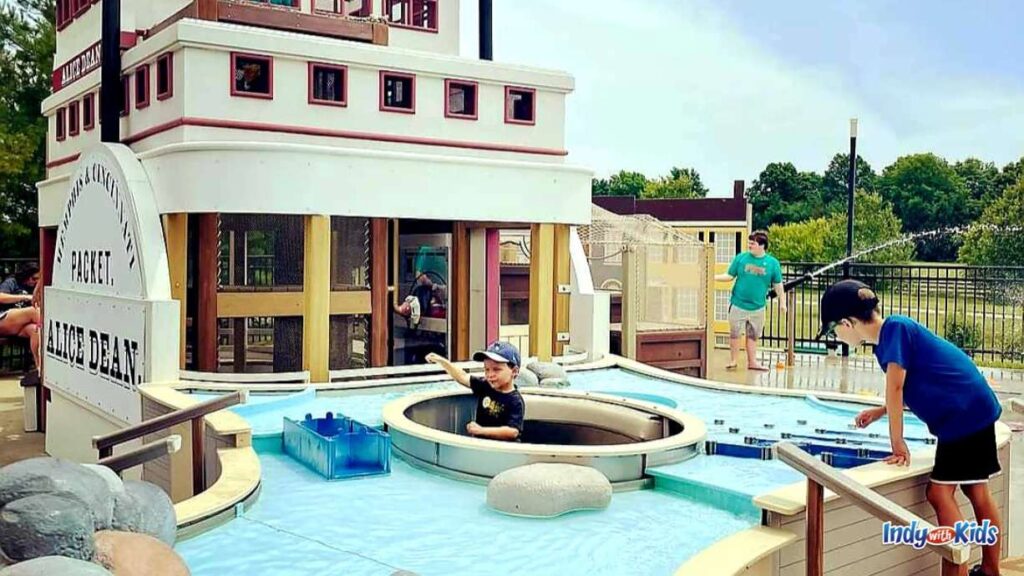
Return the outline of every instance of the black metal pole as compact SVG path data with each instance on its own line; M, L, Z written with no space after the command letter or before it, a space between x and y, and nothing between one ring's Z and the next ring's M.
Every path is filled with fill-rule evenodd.
M479 0L479 47L480 59L485 60L493 60L493 52L492 33L493 29L492 12L492 0Z
M120 0L103 0L102 5L101 69L100 108L101 142L120 142L120 113L123 97L121 82L120 26L121 12Z
M850 146L848 175L847 220L846 257L851 257L853 253L853 241L854 229L856 174L856 150L857 128L857 119L850 119ZM850 262L848 259L844 264L844 278L850 278Z

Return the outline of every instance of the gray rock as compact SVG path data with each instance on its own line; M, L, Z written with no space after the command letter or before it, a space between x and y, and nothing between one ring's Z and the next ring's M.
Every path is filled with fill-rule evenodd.
M537 375L538 379L542 381L546 379L560 379L567 380L567 374L564 368L560 365L556 363L546 362L534 362L526 367Z
M59 458L40 457L19 461L0 469L0 507L17 500L33 495L62 493L71 495L87 504L92 513L94 525L97 530L110 528L113 509L113 495L103 477L80 464Z
M539 381L539 386L543 388L562 388L569 387L570 383L567 379L561 378L546 378Z
M82 466L97 474L106 482L109 489L113 495L125 492L122 479L112 470L106 466L94 464L83 464Z
M114 519L114 530L146 534L154 537L172 547L176 539L176 517L172 501L164 491L152 483L141 481L128 480L124 482L125 493L115 496Z
M487 504L497 511L518 516L555 517L575 510L607 508L612 495L612 484L601 472L586 466L558 463L538 463L518 467L507 470L492 478L487 487Z
M16 564L0 571L0 576L112 576L111 572L94 563L62 556L46 556Z
M8 503L0 513L0 548L6 557L19 562L45 556L64 556L84 560L91 559L94 552L93 535L94 529L92 515L87 504L72 496L61 494L37 494Z
M539 385L539 380L534 372L528 369L521 369L513 383L519 388L530 387L535 387Z

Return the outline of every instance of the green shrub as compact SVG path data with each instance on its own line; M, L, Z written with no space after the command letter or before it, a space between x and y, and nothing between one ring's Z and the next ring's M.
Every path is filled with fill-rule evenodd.
M964 319L950 318L945 325L945 338L950 342L967 352L970 353L977 349L982 347L983 340L981 331L974 322L969 322Z

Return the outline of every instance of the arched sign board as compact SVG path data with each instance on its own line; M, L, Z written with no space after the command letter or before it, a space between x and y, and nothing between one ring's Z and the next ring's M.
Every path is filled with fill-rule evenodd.
M103 143L84 151L70 185L68 199L58 228L53 267L53 285L46 289L42 341L45 385L75 397L119 421L132 424L141 422L141 400L137 389L142 383L177 381L179 350L179 302L171 300L167 256L158 212L147 175L132 151L123 145Z

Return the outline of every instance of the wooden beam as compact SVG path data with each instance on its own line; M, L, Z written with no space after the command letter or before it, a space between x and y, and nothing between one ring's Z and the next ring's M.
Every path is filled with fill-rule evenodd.
M92 437L92 444L99 452L101 459L112 454L113 447L152 434L158 433L166 429L245 402L247 392L241 391L235 391L140 423L103 435Z
M127 452L99 460L97 464L105 466L120 475L122 471L170 454L174 454L180 450L182 440L179 435L171 435L160 440L149 443Z
M374 23L372 33L372 43L376 45L387 46L389 43L389 31L390 27L384 23Z
M229 0L218 0L216 20L221 21L323 36L373 43L377 40L387 41L387 32L376 32L373 23L361 20L306 13L294 9L280 8L246 2L237 2Z
M185 369L186 343L185 339L187 314L186 301L187 273L187 229L188 217L187 213L164 214L163 221L171 288L171 298L179 302L180 308L179 369Z
M218 213L202 213L192 216L197 219L197 260L195 268L197 279L197 301L195 325L196 337L196 347L195 354L197 371L214 372L218 371L218 321L219 243L218 233L219 217Z
M217 296L217 310L219 318L278 317L289 317L302 316L304 312L304 297L303 292L220 292Z
M370 285L371 289L370 348L370 363L374 368L388 365L389 339L389 313L391 308L388 301L388 265L389 261L388 238L388 220L383 218L373 218L371 222L370 236L371 252L371 270Z
M554 338L552 342L553 351L555 355L563 355L565 344L558 341L558 333L569 333L570 297L569 292L559 293L559 286L569 286L571 282L570 255L569 242L570 230L567 224L554 225L554 283L552 295L554 309L553 313L554 321Z
M535 224L531 226L529 319L530 323L530 355L535 356L542 361L551 361L553 354L552 344L554 337L553 301L552 297L554 286L554 224Z
M808 478L807 483L807 500L805 514L806 536L805 548L806 558L806 576L824 576L823 564L824 548L824 493L822 485Z
M309 371L312 382L329 382L330 330L330 285L331 245L330 217L322 215L305 216L304 270L303 345L303 369Z
M357 290L353 291L332 291L330 294L330 315L366 315L372 313L372 292L364 290Z
M469 359L469 310L470 288L469 273L470 259L468 229L462 222L456 222L453 227L452 258L451 264L452 274L452 288L449 294L449 309L453 311L452 324L453 333L451 340L453 349L450 353L453 360L464 361Z
M193 0L193 1L171 16L145 31L144 37L149 38L179 21L186 18L212 20L216 20L216 14L211 18L204 18L200 16L199 9L199 4L204 0Z
M196 7L196 15L198 19L215 21L219 20L219 4L218 0L193 0L193 3Z

